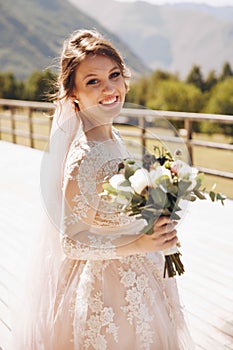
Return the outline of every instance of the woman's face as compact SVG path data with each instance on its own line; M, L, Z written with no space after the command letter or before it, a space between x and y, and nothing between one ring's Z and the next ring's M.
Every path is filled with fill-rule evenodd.
M125 81L119 68L115 61L105 56L98 55L94 56L90 56L82 61L76 70L75 75L75 85L74 96L79 100L79 107L81 111L90 112L88 113L98 118L104 117L111 118L115 117L120 111L125 99L126 90Z

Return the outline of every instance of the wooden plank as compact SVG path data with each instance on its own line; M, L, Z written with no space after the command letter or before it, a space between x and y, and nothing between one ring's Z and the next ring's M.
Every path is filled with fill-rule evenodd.
M13 131L12 130L11 128L3 127L1 129L2 134L3 133L18 136L29 138L30 138L31 135L29 131L23 131L18 129ZM49 140L49 136L39 134L35 133L32 133L32 135L33 139L38 140L44 141L48 141Z
M45 102L31 101L18 100L8 99L0 99L0 105L5 106L15 107L26 108L32 108L44 110L53 110L55 107L56 106L52 103Z
M224 150L228 150L232 151L233 149L233 145L231 144L220 143L214 142L205 141L195 140L191 140L190 143L193 146L198 146L210 148L220 149Z
M185 119L191 119L195 121L200 121L207 120L215 122L227 123L232 124L233 122L233 115L212 114L202 113L183 112L169 111L152 110L148 109L137 109L123 108L121 114L122 116L137 117L157 117L176 120Z

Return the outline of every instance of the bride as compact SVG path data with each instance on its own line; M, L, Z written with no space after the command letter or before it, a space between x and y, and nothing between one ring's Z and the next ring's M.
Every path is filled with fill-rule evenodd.
M154 223L154 233L150 236L140 233L145 224L144 220L140 220L124 215L106 202L105 198L100 196L105 179L117 172L119 163L129 155L120 135L112 126L113 120L120 112L128 89L129 73L118 51L96 31L79 30L64 42L60 63L59 88L50 139L49 151L45 153L41 168L41 191L45 210L48 218L43 226L37 248L38 252L35 258L26 290L26 298L20 314L20 319L13 329L15 345L14 349L27 350L186 350L195 348L185 323L174 278L163 279L163 256L161 251L171 247L177 242L177 233L174 222L165 216Z

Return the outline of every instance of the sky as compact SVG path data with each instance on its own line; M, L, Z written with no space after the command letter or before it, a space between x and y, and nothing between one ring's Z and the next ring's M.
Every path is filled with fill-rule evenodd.
M217 6L233 6L233 0L143 0L154 4L160 5L162 4L166 4L185 3L183 2L190 3L194 3L198 4L199 3L203 3L208 5ZM132 2L137 0L116 0L119 1Z

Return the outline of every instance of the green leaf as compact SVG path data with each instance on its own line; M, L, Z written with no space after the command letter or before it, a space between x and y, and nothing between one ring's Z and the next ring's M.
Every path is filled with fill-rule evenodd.
M217 193L216 199L221 201L221 204L224 205L224 199L225 201L227 197L221 194L222 193Z
M199 173L195 178L196 182L196 186L195 186L194 190L198 190L200 188L204 181L204 173Z
M120 186L127 187L131 187L131 184L129 180L126 180L122 182L118 185Z
M135 172L135 171L138 169L132 166L131 167L129 162L128 165L126 162L125 169L125 174L124 174L126 179L128 180L130 176L132 176Z
M178 187L178 192L179 196L181 196L186 193L187 189L188 189L192 182L188 180L181 180L180 182L179 180Z
M127 159L125 162L125 164L134 165L135 163L135 161L131 159Z
M102 185L104 186L102 186L104 190L105 190L110 194L117 195L118 193L118 191L112 186L110 185L112 184L106 183L104 184Z
M153 228L155 220L155 218L152 219L148 221L148 223L140 232L145 234L149 234L149 235L153 233Z
M165 192L160 188L159 187L157 188L153 188L150 192L150 194L156 207L161 208L163 208L169 204L168 202L167 204L167 196Z
M193 190L194 194L200 199L202 200L206 199L205 195L201 193L201 192L197 190Z
M171 186L172 185L170 179L168 175L164 175L160 176L156 181L156 183L161 189L162 187L165 192L169 192L169 189Z
M176 220L180 220L180 216L174 212L170 215L170 217L171 219Z
M214 191L210 191L209 194L210 199L214 202L216 198L216 195Z
M172 210L177 211L181 211L182 209L183 208L179 207L180 206L176 203L175 202L174 209Z
M188 200L192 202L194 202L196 200L196 196L192 195L189 195Z

